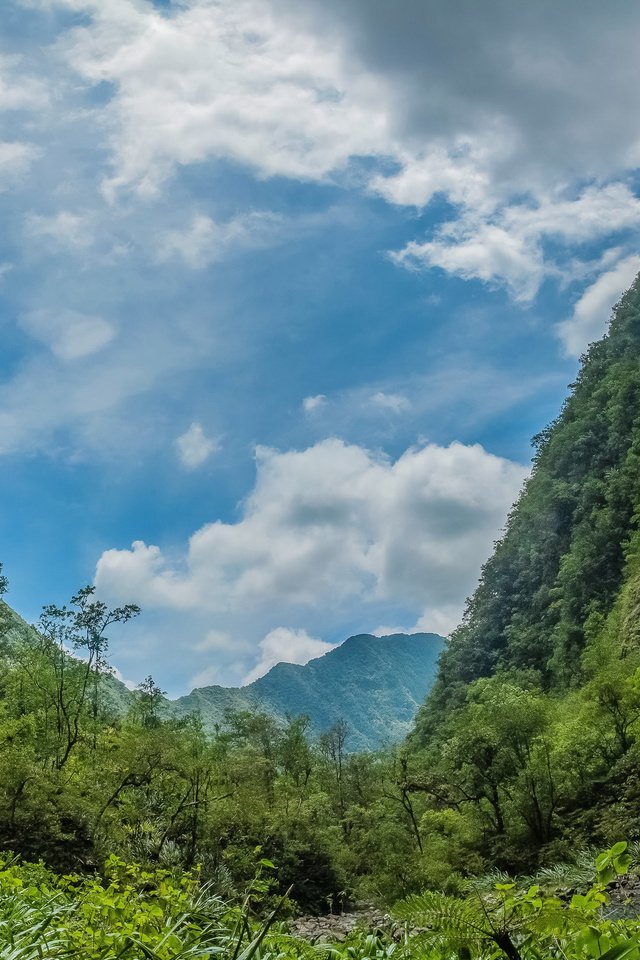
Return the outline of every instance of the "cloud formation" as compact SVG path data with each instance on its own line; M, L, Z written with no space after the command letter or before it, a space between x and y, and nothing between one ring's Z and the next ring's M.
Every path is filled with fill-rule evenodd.
M327 403L327 397L323 394L319 394L317 395L304 397L302 405L305 413L309 414L322 408Z
M389 411L395 414L399 414L410 409L411 404L407 397L401 394L393 393L388 393L381 391L376 391L370 398L370 404L375 408L382 410Z
M60 0L60 5L89 12L91 25L75 28L65 45L70 64L86 81L115 83L116 93L107 110L115 170L105 186L109 193L128 187L147 193L157 190L176 165L197 163L209 158L229 157L254 169L260 175L323 179L354 155L376 153L389 119L379 108L380 86L348 65L348 59L309 32L300 32L292 21L277 16L268 3L251 0L217 3L208 0L194 0L166 17L147 2L123 2L106 5L90 0Z
M145 609L179 614L188 637L205 627L239 638L237 648L228 655L236 659L243 642L245 661L266 633L284 625L295 632L304 629L325 638L356 618L363 628L372 629L385 613L404 615L409 627L421 615L435 623L450 622L452 607L459 613L527 472L523 467L487 453L480 445L427 446L408 450L396 460L332 438L300 451L257 450L257 483L243 505L241 518L235 523L213 522L194 532L183 555L137 541L130 550L107 549L98 561L95 581L100 593L117 602L135 598ZM185 657L185 650L176 651L165 656ZM255 665L248 663L244 675L251 675ZM258 659L261 663L266 649L259 648Z
M219 445L217 441L206 436L202 426L199 422L193 422L185 433L178 437L176 441L176 446L179 457L183 465L189 469L194 469L204 464L211 455L219 449Z
M9 142L0 140L0 191L9 188L11 181L28 171L34 160L41 153L35 145L25 142L15 141Z
M362 185L391 203L422 208L440 194L454 206L455 217L393 254L398 264L442 269L463 278L504 285L515 301L531 301L545 276L556 276L564 254L552 244L582 244L640 227L639 203L626 179L640 164L640 138L630 118L640 110L640 76L633 39L640 28L640 11L618 0L611 5L571 0L560 9L490 0L480 8L470 0L453 6L445 0L385 5L312 0L192 0L163 12L146 0L102 4L94 0L49 0L51 5L86 13L90 20L62 37L59 48L74 71L88 84L110 84L114 94L101 111L100 122L108 135L112 169L102 186L112 200L124 189L153 195L179 167L222 159L241 164L260 178L279 177L320 182L339 179L364 157L376 161L360 174ZM261 214L250 213L221 224L198 213L188 227L168 231L160 241L158 257L181 256L190 267L206 267L235 246L256 244L270 227ZM38 100L39 90L27 77L24 98ZM610 63L617 69L594 69L593 65Z
M250 212L223 223L216 223L211 217L200 214L196 215L185 229L167 230L160 239L157 256L160 261L168 261L178 254L188 266L194 269L201 269L223 259L233 252L255 249L267 244L274 238L281 224L280 218L268 212Z
M597 280L588 287L576 304L572 316L559 325L558 334L569 356L579 357L589 344L598 339L604 334L608 317L613 307L623 293L631 284L640 271L640 256L634 254L620 260L611 268L600 274Z
M438 229L435 239L425 242L412 241L402 250L391 255L395 261L406 266L437 267L466 279L473 279L504 284L515 300L527 302L534 298L546 274L558 274L557 263L545 264L544 243L550 241L561 244L575 255L575 245L581 245L607 237L621 230L640 227L640 201L625 184L618 183L600 187L589 187L575 199L547 198L536 204L514 204L501 209L489 218L480 218L471 213L444 224Z
M228 482L202 492L196 515L226 518L204 526L182 547L170 542L173 518L142 529L133 506L111 543L146 537L129 550L106 551L97 567L100 584L117 595L126 591L181 629L203 676L217 676L207 658L220 658L220 675L238 679L253 671L265 635L331 637L346 624L402 623L444 630L453 624L525 471L477 446L419 446L394 461L368 449L380 443L399 451L425 430L444 440L475 436L493 419L495 439L515 406L530 396L533 420L548 378L567 383L561 350L574 357L602 329L603 315L633 275L640 236L640 137L633 121L640 107L640 67L636 53L640 11L623 0L517 4L507 0L374 3L330 0L7 0L26 20L21 42L30 56L0 59L0 111L12 130L0 144L0 187L5 218L1 253L5 357L0 386L0 453L42 451L88 459L111 450L147 484L163 469L178 487L209 478L186 473L208 460L214 442L196 421L183 433L194 409L222 411ZM449 276L501 288L525 309L532 305L544 281L557 280L560 303L552 320L521 314L476 288L469 306ZM285 450L259 449L257 483L233 520L229 489L245 489L248 452L263 439ZM547 328L564 316L553 362L504 371L504 353L542 353L555 344ZM337 434L354 439L352 444L311 440ZM351 298L347 282L372 295ZM517 448L513 428L501 451ZM144 458L155 442L153 468ZM176 654L164 633L167 659Z
M268 633L259 645L259 661L255 666L242 680L243 685L251 683L269 671L272 667L281 662L299 664L305 664L310 660L321 656L335 648L335 644L331 644L321 640L310 637L304 630L293 630L283 627L278 627Z
M58 359L65 361L74 361L87 357L100 351L115 337L115 331L112 325L100 317L83 314L72 310L49 310L43 309L28 313L20 318L20 325L29 335L47 345Z

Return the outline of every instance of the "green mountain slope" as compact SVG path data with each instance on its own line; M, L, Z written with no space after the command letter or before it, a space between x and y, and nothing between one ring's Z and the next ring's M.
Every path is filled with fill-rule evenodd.
M558 418L534 440L536 451L532 474L510 515L503 536L483 569L478 588L468 603L463 622L451 636L441 658L437 680L419 714L409 744L411 775L407 789L419 795L425 848L440 844L447 870L511 866L519 870L569 857L582 845L640 839L640 469L640 276L614 309L608 333L586 351L579 376Z
M225 711L255 708L280 716L308 714L313 732L320 733L342 718L347 722L350 732L347 745L350 750L372 749L399 741L408 733L419 706L433 683L444 638L434 634L419 633L411 635L399 634L381 638L369 635L353 636L335 649L303 666L280 662L269 673L243 688L205 687L196 690L170 705L179 715L199 710L206 727L210 729L223 722Z
M590 617L609 613L623 584L626 552L637 525L640 502L640 279L617 304L607 336L589 348L576 383L558 418L534 440L536 451L533 472L508 520L505 534L484 568L478 588L468 604L462 625L454 632L443 656L435 698L441 702L454 695L458 686L508 668L537 670L545 687L563 689L580 678L580 659Z

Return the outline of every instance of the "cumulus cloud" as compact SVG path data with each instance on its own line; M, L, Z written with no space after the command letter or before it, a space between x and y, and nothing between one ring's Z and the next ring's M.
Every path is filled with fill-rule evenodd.
M541 5L512 4L505 0L490 0L480 5L471 0L451 4L446 0L428 0L420 5L403 0L390 6L359 0L346 4L334 0L273 0L279 10L303 19L306 26L326 35L338 30L349 53L364 69L385 80L395 98L394 134L407 150L399 159L403 169L387 176L397 190L403 184L402 202L423 202L432 192L423 182L433 177L436 190L450 191L445 181L451 168L465 168L482 176L494 197L533 191L576 178L607 177L638 162L639 135L627 118L637 112L640 97L633 37L640 24L640 11L619 0L606 7L594 0L569 0L559 9ZM615 69L603 71L593 68L595 64L615 64ZM417 191L414 199L409 191L412 183Z
M356 445L328 439L302 451L257 450L257 480L237 523L211 522L194 533L183 556L139 541L129 549L106 550L98 561L95 581L101 593L115 600L134 599L146 609L179 613L186 636L203 625L248 639L249 652L269 632L283 623L324 638L357 616L364 630L381 621L385 611L405 610L407 622L423 614L439 625L454 607L459 613L526 474L524 467L492 455L478 445L428 446L408 450L396 462ZM174 649L165 656L185 656Z
M336 645L311 637L303 630L294 630L283 627L279 627L270 631L259 644L259 660L255 667L243 678L243 685L251 683L268 672L272 667L281 662L297 664L305 664L310 660L321 656L333 649Z
M305 413L312 413L318 410L326 404L327 400L326 395L322 394L317 394L319 395L305 397L302 404Z
M220 448L217 441L206 436L202 426L199 422L193 422L185 433L178 437L176 441L176 446L179 457L183 465L189 469L194 469L204 464L209 457Z
M478 279L485 282L503 281L515 300L530 301L536 293L544 274L543 259L539 249L531 248L522 237L514 236L498 225L483 223L469 228L462 224L453 229L441 231L439 239L422 243L414 241L409 242L403 250L391 255L395 262L411 267L439 267L449 273L468 279Z
M606 329L607 322L612 308L625 290L631 285L640 270L640 255L635 254L622 259L612 268L602 273L586 290L576 304L572 316L559 325L558 333L568 356L579 357L589 344L602 336Z
M100 317L85 314L71 310L55 310L43 309L27 313L20 318L20 325L29 335L47 345L55 356L64 361L72 361L87 357L102 350L115 337L115 330L112 325Z
M110 191L129 186L152 193L177 164L197 163L209 158L228 157L250 167L263 176L279 175L320 180L355 155L376 152L389 119L379 106L384 90L311 32L300 32L289 19L276 17L268 3L251 0L217 3L206 0L194 0L167 17L146 3L100 4L74 1L73 6L85 9L93 17L90 25L75 29L66 44L67 56L74 69L90 82L108 81L118 89L106 113L112 130L115 172L108 185Z
M263 174L321 179L358 155L393 157L399 168L395 173L373 175L372 185L395 202L423 205L436 191L451 194L457 202L501 195L571 177L602 177L627 168L638 160L640 139L628 118L638 109L637 69L633 39L640 24L639 12L618 1L616 16L594 1L566 4L552 19L527 8L491 0L480 9L469 0L454 9L444 0L431 0L419 7L404 1L389 9L359 0L347 6L336 2L276 0L192 0L168 14L143 1L103 5L95 0L57 0L58 5L89 13L92 22L73 31L63 46L70 64L89 82L109 81L117 86L109 108L117 185L153 186L175 166L217 156L233 157ZM593 62L616 62L616 71L594 71Z

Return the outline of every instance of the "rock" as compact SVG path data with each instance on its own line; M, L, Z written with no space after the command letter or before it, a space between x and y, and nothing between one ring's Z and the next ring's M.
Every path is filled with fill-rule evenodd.
M305 916L299 917L290 922L290 932L295 935L314 942L342 942L352 933L358 929L379 934L391 934L393 925L391 919L381 911L370 904L361 904L353 911L343 914L332 914L321 916Z

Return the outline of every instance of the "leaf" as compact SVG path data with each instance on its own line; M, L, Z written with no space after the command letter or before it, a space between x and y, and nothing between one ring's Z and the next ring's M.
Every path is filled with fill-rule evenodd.
M619 841L607 852L612 858L620 856L620 854L624 853L627 848L627 841Z
M599 960L622 960L630 954L638 949L639 943L637 937L620 944L618 944L608 950L600 956Z

